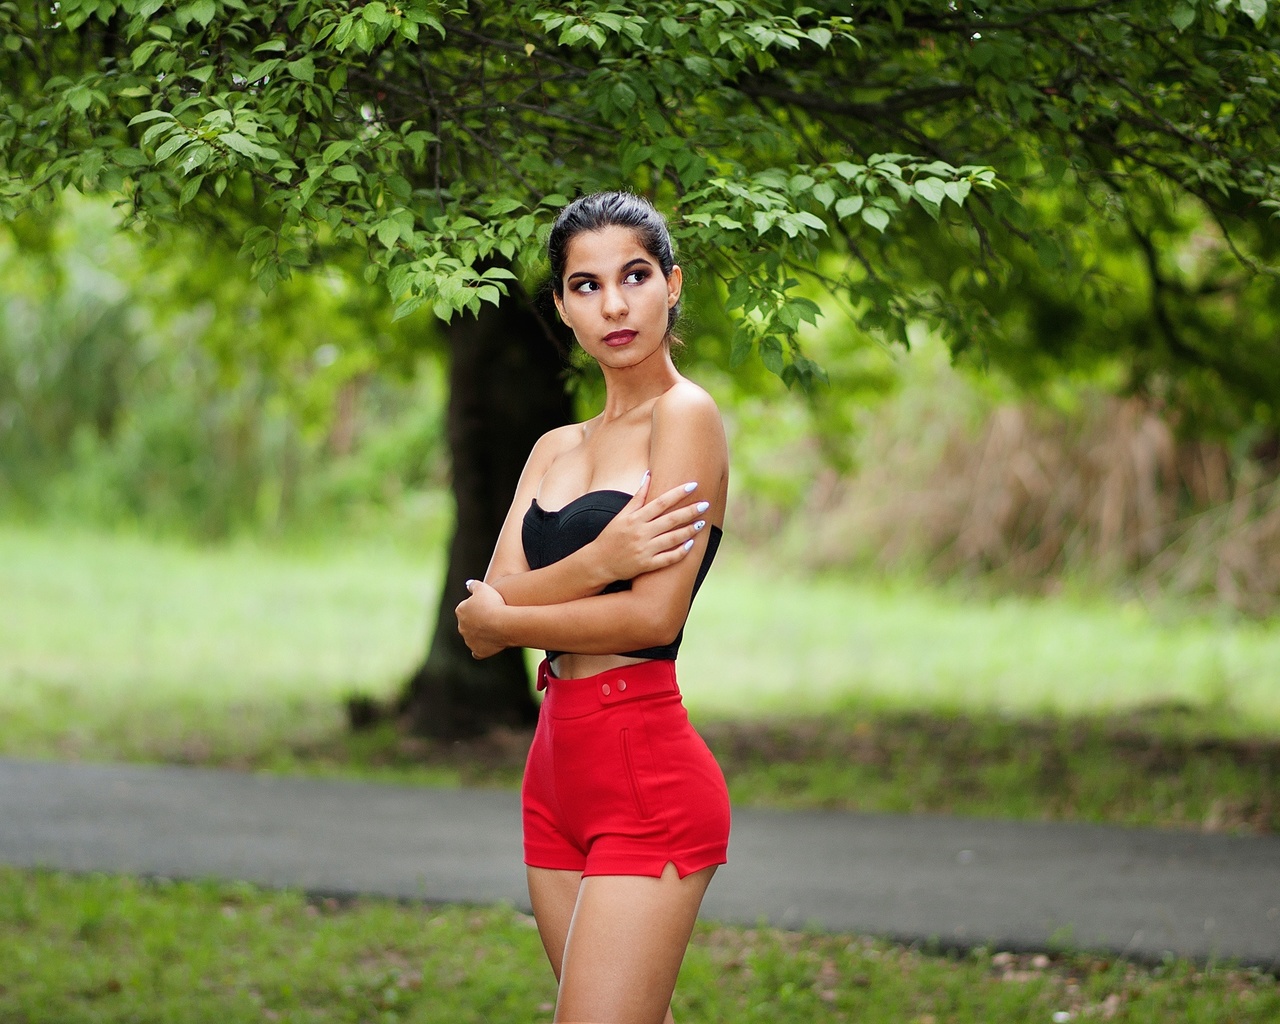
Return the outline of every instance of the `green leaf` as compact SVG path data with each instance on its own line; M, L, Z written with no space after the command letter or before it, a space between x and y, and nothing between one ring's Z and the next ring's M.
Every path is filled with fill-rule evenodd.
M861 214L863 221L876 230L882 233L889 224L890 218L887 212L877 207L867 207L862 210Z
M1180 3L1173 11L1170 16L1170 20L1176 29L1181 32L1190 26L1194 20L1195 16L1195 11L1194 7L1186 3Z
M85 85L77 85L66 92L66 100L69 106L78 113L83 114L88 108L92 100L91 90Z
M832 39L832 33L825 28L817 27L808 31L808 38L820 47L826 49L829 45Z
M149 165L151 161L142 153L136 149L130 148L120 148L112 152L111 157L113 162L122 167L131 167L135 168Z
M1267 11L1267 0L1239 0L1239 5L1241 10L1254 21L1256 26L1261 26Z
M634 90L627 82L619 81L614 84L611 93L611 97L618 108L624 111L628 111L634 106L637 98Z
M392 20L385 3L380 0L374 0L363 7L363 16L366 21L375 26L381 27L389 24Z
M768 370L778 376L783 375L784 361L780 343L773 337L763 339L760 345L760 354L762 362Z
M277 68L281 62L279 58L271 58L260 62L251 69L246 76L248 83L255 83L271 74Z
M311 56L307 56L288 63L287 67L292 77L309 84L314 83L315 66Z
M862 196L853 196L840 199L836 204L836 215L841 219L851 216L859 212L863 208L864 200Z
M322 161L326 164L333 163L347 153L353 146L352 142L344 140L340 140L329 144L325 149L321 157Z
M360 174L358 168L350 164L344 164L333 168L331 172L331 177L336 181L353 183L360 180Z
M177 131L156 150L155 159L157 163L167 159L189 144L193 140L185 132Z
M659 23L663 31L669 38L676 39L682 38L688 34L690 28L670 16L666 16L661 19Z
M393 218L389 218L380 222L374 232L379 241L390 250L400 238L401 228L397 220Z
M216 5L214 0L195 0L178 11L177 16L179 20L184 23L191 20L195 20L203 27L207 27L212 20L216 13Z
M521 208L524 204L518 199L508 196L495 199L490 205L488 211L488 216L492 218L501 216Z
M792 176L788 184L788 187L792 195L799 196L808 193L814 184L814 178L806 174L797 174Z
M917 195L928 203L938 207L946 196L946 184L938 178L921 178L912 183L912 187Z
M179 207L184 206L192 200L199 190L204 177L203 175L196 175L188 180L181 191L179 198Z
M234 151L246 156L255 157L264 154L263 148L237 132L227 132L219 136L219 141Z
M968 181L961 180L946 182L944 187L946 195L950 198L958 205L962 205L965 199L968 195L971 187Z

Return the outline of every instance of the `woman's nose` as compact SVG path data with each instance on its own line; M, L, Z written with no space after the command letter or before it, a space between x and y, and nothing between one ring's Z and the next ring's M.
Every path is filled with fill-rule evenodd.
M628 309L625 296L620 288L612 287L605 289L602 311L606 317L615 318L625 314Z

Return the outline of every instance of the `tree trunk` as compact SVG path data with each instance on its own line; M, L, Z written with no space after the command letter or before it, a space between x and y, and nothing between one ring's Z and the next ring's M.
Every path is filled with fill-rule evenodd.
M483 661L474 660L457 631L454 606L466 597L465 580L483 577L528 453L543 432L570 421L573 409L564 382L565 359L544 321L519 300L509 298L496 308L486 304L478 317L458 317L446 330L451 360L447 430L452 460L452 485L457 515L434 632L426 660L409 680L398 704L416 733L439 738L460 738L477 735L499 726L518 727L533 724L537 714L521 649L510 649Z

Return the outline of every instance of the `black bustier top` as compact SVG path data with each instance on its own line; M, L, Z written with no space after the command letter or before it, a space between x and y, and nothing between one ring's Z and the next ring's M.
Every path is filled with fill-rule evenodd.
M595 540L608 524L634 496L625 492L614 490L595 490L579 496L558 511L546 512L533 500L523 519L522 539L525 556L531 569L542 568L564 558ZM697 574L690 599L691 603L709 570L722 536L721 528L712 525L707 547ZM683 634L683 627L671 645L627 652L619 652L622 656L666 660L675 660ZM620 580L607 585L601 593L625 591L631 589L631 580ZM548 659L564 652L547 651Z

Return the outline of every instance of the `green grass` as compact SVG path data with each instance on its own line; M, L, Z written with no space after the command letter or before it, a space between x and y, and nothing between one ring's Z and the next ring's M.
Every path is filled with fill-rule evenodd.
M421 652L439 575L437 563L394 548L331 546L320 552L274 550L248 544L208 550L127 537L0 528L0 750L37 756L231 761L285 742L327 735L342 724L341 697L357 688L390 694Z
M1127 821L1264 830L1279 830L1280 712L1266 682L1280 663L1280 625L1219 622L1067 601L974 601L960 594L836 581L777 580L741 556L723 559L698 602L680 665L689 703L724 766L737 802ZM389 698L422 653L440 567L429 556L367 542L297 551L247 544L214 550L97 534L0 527L0 754L91 759L167 760L444 783L515 784L528 736L502 732L468 744L431 744L385 724L353 735L345 727L341 700L354 690ZM147 1022L550 1021L554 986L530 920L508 908L428 908L367 899L343 904L238 885L169 883L0 869L0 1019L6 1024ZM984 951L951 957L855 937L699 926L675 997L678 1021L1046 1022L1058 1014L1125 1021L1273 1021L1280 1012L1275 979L1248 971L1170 963L1152 970L1093 956L1030 957Z
M551 1019L555 986L530 918L509 908L429 907L368 899L340 902L228 884L153 882L97 876L81 877L0 868L0 1019L9 1024L222 1024L378 1022L385 1024L527 1024ZM1026 956L981 951L951 956L848 936L699 925L685 961L673 1006L679 1024L728 1021L794 1024L831 1021L987 1024L1097 1018L1125 1022L1270 1022L1280 1017L1280 991L1273 976L1227 966L1200 968L1176 961L1149 970L1115 959L1084 955Z
M283 708L287 729L332 723L337 699L354 690L390 696L422 653L441 569L435 559L366 541L296 552L251 544L206 550L127 537L0 526L0 695L6 720L4 744L92 750L95 734L117 734L122 724L111 712L126 706L156 713L163 732L207 726L209 709L252 708L273 718L252 728L267 733ZM1137 604L1015 598L981 600L960 592L832 579L809 580L782 576L729 550L698 599L681 656L682 683L691 711L705 718L823 710L852 701L894 707L1021 713L1097 713L1171 701L1222 713L1243 727L1280 734L1280 621L1262 623L1153 612Z
M988 816L1077 819L1248 831L1280 831L1280 623L1221 621L1062 599L978 601L958 593L844 581L777 578L741 556L724 560L698 600L680 664L687 702L724 767L736 802L885 811L939 811ZM294 772L354 774L422 783L516 785L529 736L503 732L469 744L431 744L388 725L353 735L345 726L342 698L358 690L388 700L421 655L440 567L429 556L367 542L294 550L251 545L203 549L135 538L0 527L0 753L18 756L173 761Z
M1121 605L1098 598L979 597L965 592L914 585L880 585L843 578L804 579L728 559L713 572L692 611L688 639L681 652L682 683L692 709L710 714L754 714L779 711L822 710L852 699L888 706L1029 714L1109 713L1154 704L1179 703L1226 713L1243 727L1280 733L1280 620L1262 622L1188 614L1173 606L1151 609L1135 601Z

